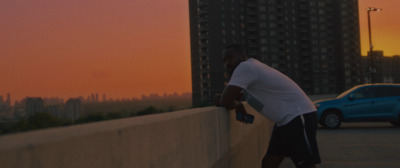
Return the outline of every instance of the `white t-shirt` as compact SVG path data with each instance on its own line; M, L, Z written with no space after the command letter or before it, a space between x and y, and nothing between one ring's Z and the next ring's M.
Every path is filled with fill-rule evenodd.
M266 65L255 59L249 58L249 59L240 63L234 71L228 85L231 85L239 87L245 90L248 103L259 112L279 126L289 123L291 120L300 115L316 111L316 109L313 103L298 85L288 77L280 72Z

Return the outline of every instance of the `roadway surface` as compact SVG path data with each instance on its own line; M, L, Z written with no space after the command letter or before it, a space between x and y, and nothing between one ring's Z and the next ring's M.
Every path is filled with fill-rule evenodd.
M317 137L322 163L316 166L319 168L391 168L400 168L400 128L394 128L390 123L343 123L340 129L330 130L319 128ZM290 159L285 159L280 167L285 168L294 168L294 167Z

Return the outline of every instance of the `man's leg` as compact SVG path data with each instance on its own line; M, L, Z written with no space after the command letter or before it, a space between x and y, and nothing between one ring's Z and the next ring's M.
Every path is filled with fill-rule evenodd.
M279 166L282 162L284 158L284 156L276 155L265 155L262 161L262 168L279 168Z
M280 136L280 132L279 128L275 125L272 131L267 152L263 158L262 161L262 168L278 168L282 162L283 160L287 155L287 150L285 146L285 143L283 143L283 139Z
M279 167L284 157L289 156L297 168L311 168L315 167L315 164L320 163L319 153L316 141L316 133L318 124L317 119L316 113L311 113L299 116L294 119L287 124L279 127L275 126L272 133L269 146L268 148L267 155L263 158L262 163L263 167L271 168Z
M297 168L315 168L315 165L321 162L320 160L318 148L316 140L316 134L318 125L317 116L316 112L305 114L295 118L290 124L287 128L290 129L289 134L286 135L287 139L289 139L293 142L287 143L291 150L289 155ZM293 138L288 138L291 136Z

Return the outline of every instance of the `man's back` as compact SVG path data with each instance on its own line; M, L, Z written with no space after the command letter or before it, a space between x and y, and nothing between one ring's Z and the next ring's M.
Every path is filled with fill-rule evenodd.
M270 119L278 125L283 125L290 121L297 116L303 114L311 112L316 110L310 99L307 96L297 84L289 78L280 72L266 65L255 59L250 58L240 63L234 71L232 75L231 80L228 85L233 85L245 89L247 96L247 102L257 110Z

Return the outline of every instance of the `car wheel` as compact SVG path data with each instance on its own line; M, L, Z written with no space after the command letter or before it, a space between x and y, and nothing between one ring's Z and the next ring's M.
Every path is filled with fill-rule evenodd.
M399 113L398 121L394 121L390 122L392 125L396 127L400 127L400 115Z
M340 113L336 111L327 111L322 115L321 119L322 125L326 127L326 128L333 129L339 128L341 124L342 120Z
M393 126L398 127L400 127L400 121L392 121L394 122L390 122Z

